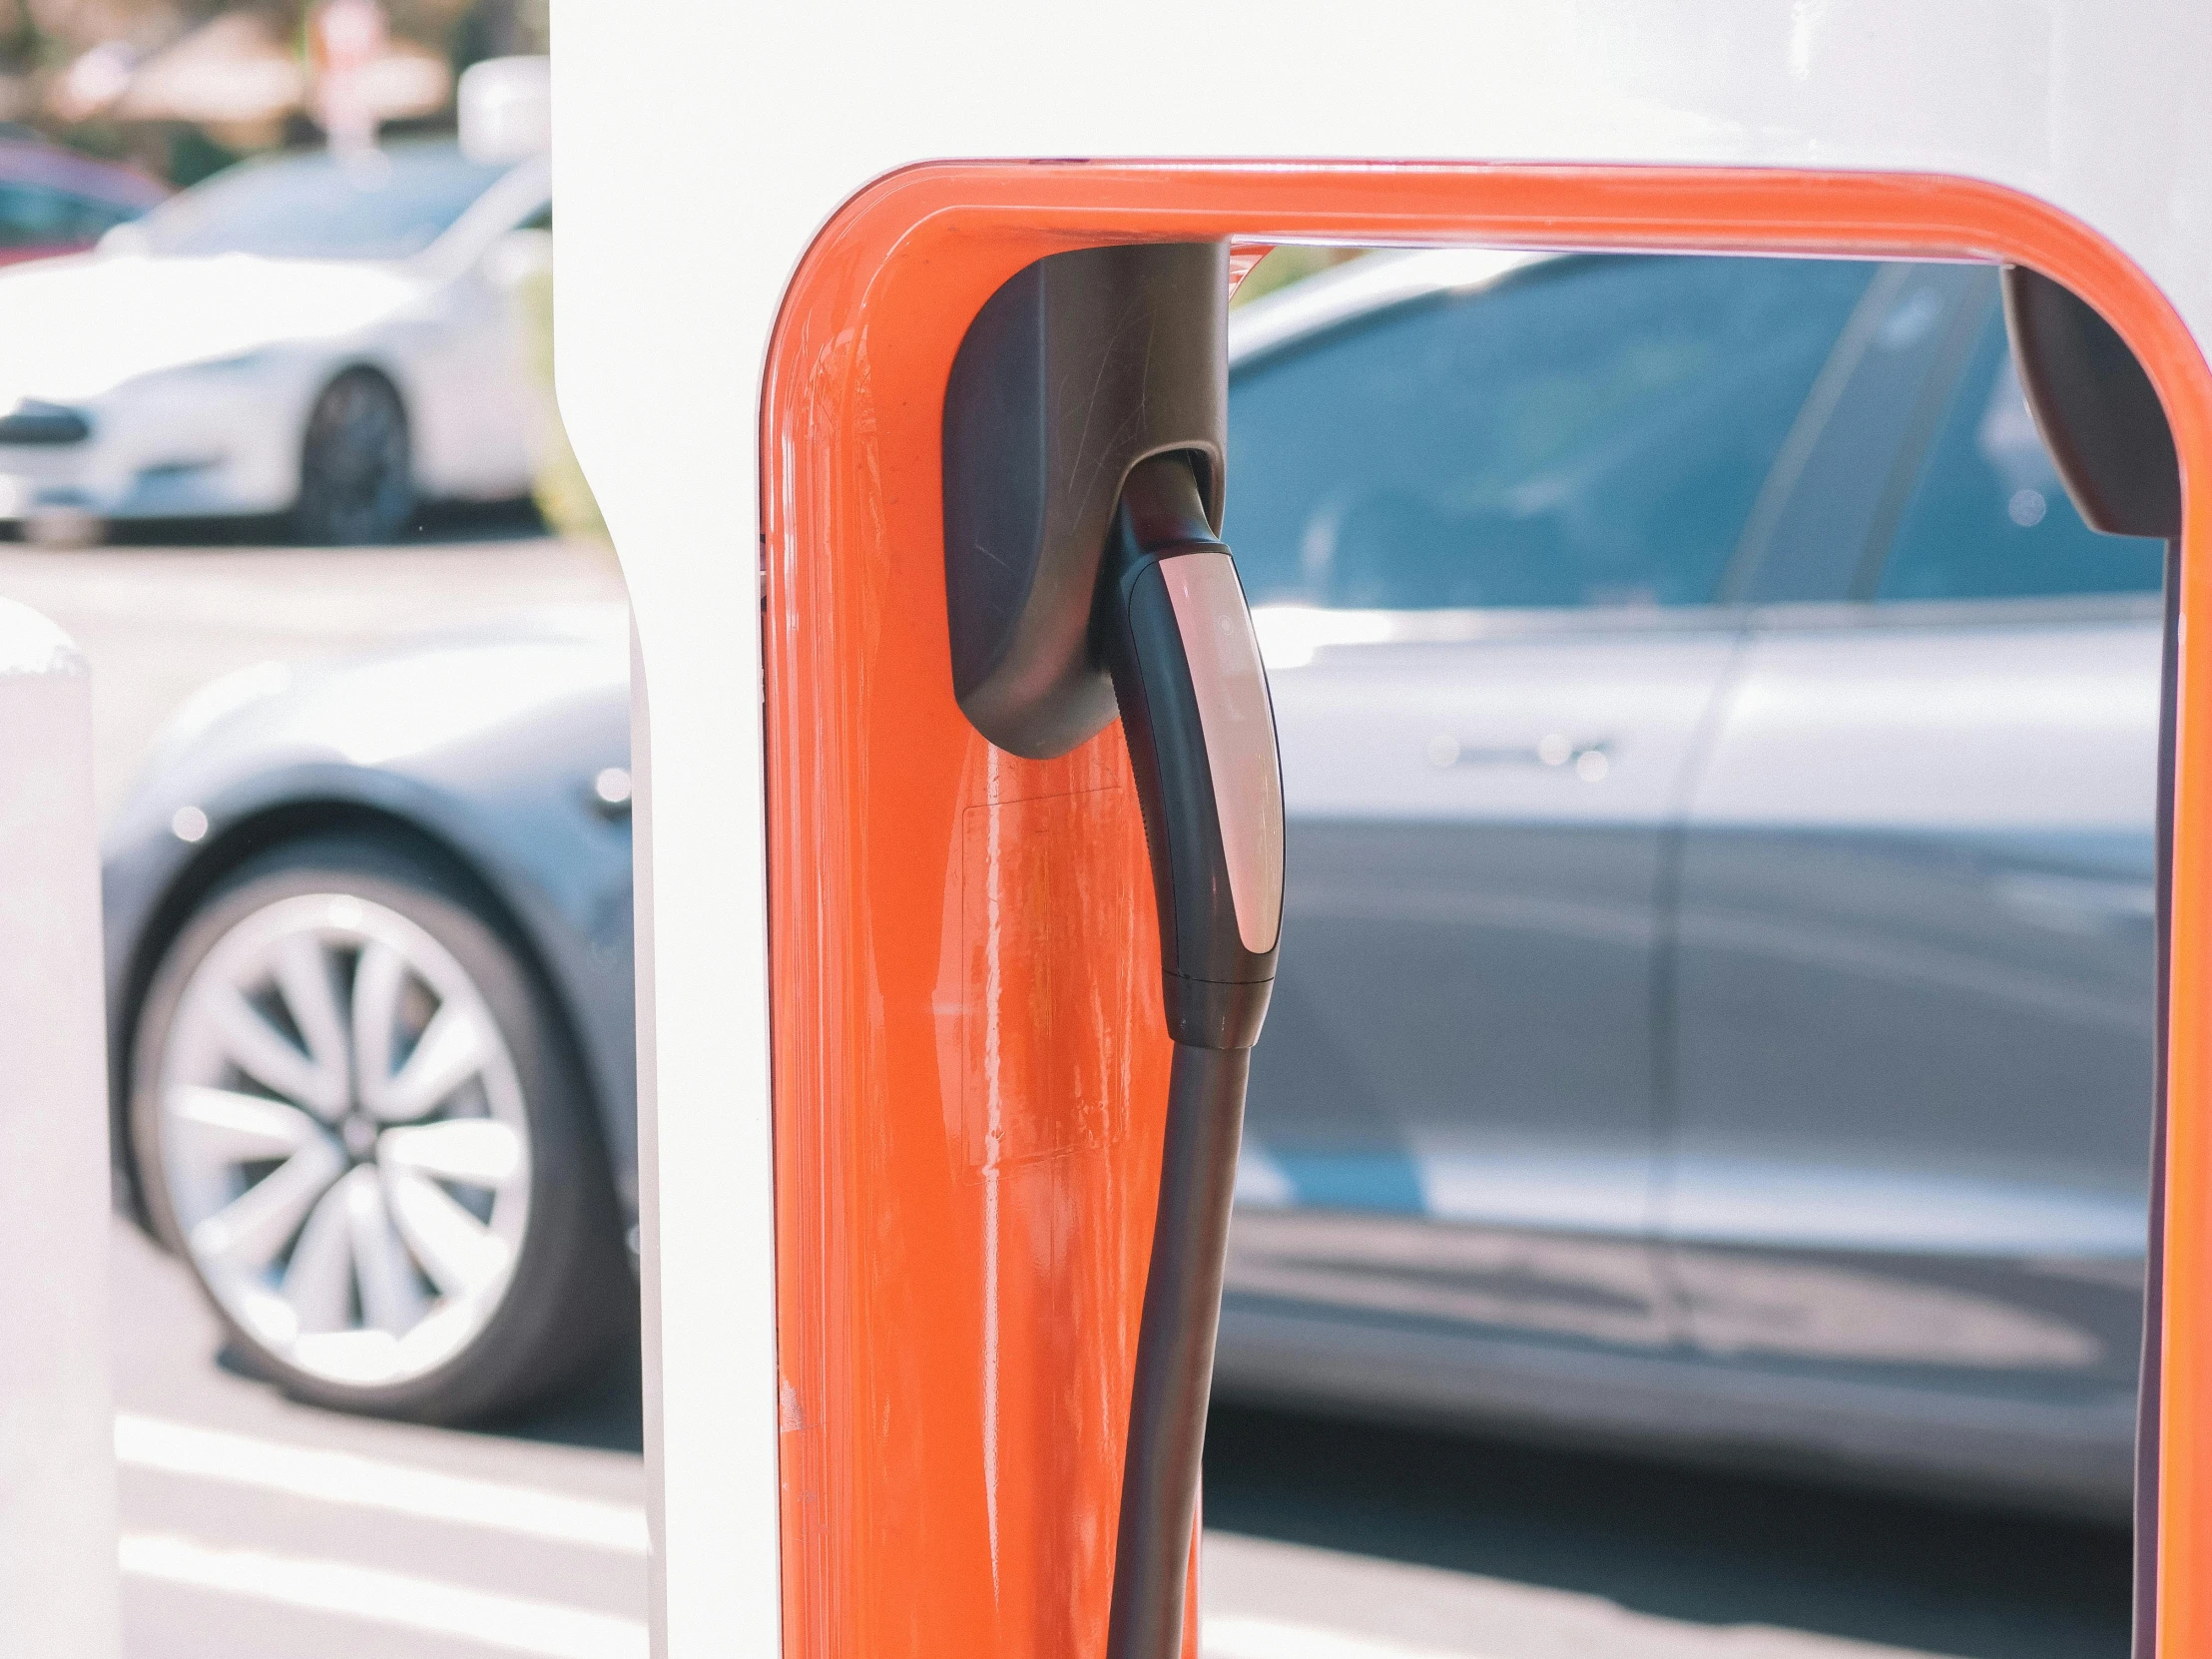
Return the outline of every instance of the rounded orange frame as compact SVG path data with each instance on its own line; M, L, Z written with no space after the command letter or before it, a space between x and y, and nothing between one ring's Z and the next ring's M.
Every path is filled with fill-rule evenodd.
M799 266L772 341L764 390L761 466L776 1155L785 1653L814 1659L938 1654L987 1659L1094 1652L1104 1632L1127 1382L1149 1230L1167 1047L1157 1007L1149 878L1117 729L1058 762L1024 762L988 749L951 699L941 580L939 413L948 365L971 317L1005 276L1046 253L1122 240L1446 244L2004 260L2040 269L2091 301L2134 347L2163 396L2181 455L2185 500L2173 890L2157 1652L2172 1659L2212 1652L2212 529L2194 483L2212 472L2212 374L2192 333L2146 274L2092 230L2042 202L1976 181L1931 176L1703 168L1212 163L1149 165L1061 162L922 165L875 182L838 211Z

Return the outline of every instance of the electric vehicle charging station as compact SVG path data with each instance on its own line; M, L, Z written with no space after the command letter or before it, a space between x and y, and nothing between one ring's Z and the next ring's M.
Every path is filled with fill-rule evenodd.
M2200 1313L2212 1274L2212 642L2188 620L2212 606L2212 518L2191 483L2212 466L2212 177L2191 139L2191 90L2212 24L2178 3L2113 14L2092 0L1928 11L1889 0L1664 14L1633 6L1418 8L1347 22L1318 6L1045 15L987 3L888 13L826 7L746 18L663 0L649 18L568 3L557 17L562 405L623 557L638 621L640 753L651 752L641 844L649 1440L655 1475L657 1639L668 1654L1097 1653L1107 1644L1128 1417L1169 1068L1136 779L1112 729L1050 760L997 749L962 716L945 607L944 408L960 345L994 293L1039 259L1118 244L1444 244L1971 259L2028 267L2089 302L2142 362L2170 424L2182 481L2162 1299L2141 1652L2212 1653L2212 1352ZM701 180L725 218L700 223Z
M1448 7L1345 23L1319 6L1202 13L1145 4L1056 18L987 2L887 14L821 8L757 17L667 0L619 10L563 1L556 24L563 408L624 560L636 612L647 1387L657 1651L673 1655L1100 1653L1108 1647L1174 1048L1156 891L1143 821L1177 811L1159 758L1076 719L1024 756L963 691L948 603L947 401L964 345L995 296L1040 263L1106 249L1338 242L1977 259L2036 272L2100 316L2148 378L2176 456L2178 530L2163 1169L2140 1653L2212 1653L2212 175L2191 126L2212 21L2175 2L2115 17L2095 0L1926 10L1890 0L1774 8L1733 0L1690 18L1604 0L1553 15ZM2038 413L2054 433L2117 427L2109 343L2014 285ZM2 911L14 961L67 937L92 961L90 814L38 818L66 881L10 880L62 908ZM1197 577L1226 481L1190 472L1199 501L1122 569L1160 583L1187 664L1197 641L1169 574L1234 620L1221 584ZM38 1087L98 1092L91 971L46 979L61 1067ZM1236 946L1257 959L1275 943L1243 896L1265 869L1217 783L1212 818ZM80 1432L59 1446L53 1512L96 1537L106 1456ZM2111 464L2081 437L2067 475L2090 516ZM1187 431L1127 460L1111 503L1145 463L1204 449ZM1218 755L1199 669L1184 669L1204 756ZM27 1282L0 1299L16 1319L57 1286ZM32 756L21 765L76 791L83 775ZM72 1386L58 1360L22 1397ZM2136 425L2121 470L2157 447Z

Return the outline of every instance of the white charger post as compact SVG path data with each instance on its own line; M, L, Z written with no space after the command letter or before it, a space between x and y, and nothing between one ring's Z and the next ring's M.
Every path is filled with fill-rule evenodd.
M110 1187L90 679L84 658L63 632L34 611L0 599L0 1653L30 1659L116 1659L120 1649L109 1282Z

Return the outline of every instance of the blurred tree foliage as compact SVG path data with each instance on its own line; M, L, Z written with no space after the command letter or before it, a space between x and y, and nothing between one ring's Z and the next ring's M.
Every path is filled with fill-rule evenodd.
M65 78L88 57L101 56L122 76L220 17L245 16L256 19L270 38L305 58L312 0L0 0L0 126L24 125L94 154L131 161L182 186L197 182L255 147L320 141L304 114L254 139L177 122L117 122L102 114L72 120L67 97L56 97ZM456 73L487 57L544 53L549 47L549 0L381 0L394 38L443 56ZM450 128L450 113L405 125L410 128Z

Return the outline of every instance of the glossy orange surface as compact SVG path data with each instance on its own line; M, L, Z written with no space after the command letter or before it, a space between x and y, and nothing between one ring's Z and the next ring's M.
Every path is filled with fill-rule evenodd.
M1167 1059L1142 832L1117 729L1056 763L994 753L964 722L951 698L941 576L939 418L946 372L968 322L999 281L1042 254L1117 240L1203 239L1798 252L2018 260L2056 276L2096 304L2131 342L2162 389L2183 457L2186 510L2171 1070L2160 1653L2212 1656L2212 535L2196 484L2212 474L2212 376L2190 332L2140 271L2078 222L2018 194L1960 179L1700 169L1209 164L1152 166L1064 163L921 166L876 182L832 219L796 274L771 351L762 439L787 1654L808 1659L1084 1659L1103 1644L1127 1388L1149 1232Z

